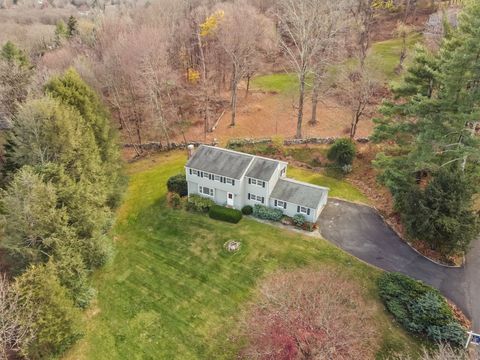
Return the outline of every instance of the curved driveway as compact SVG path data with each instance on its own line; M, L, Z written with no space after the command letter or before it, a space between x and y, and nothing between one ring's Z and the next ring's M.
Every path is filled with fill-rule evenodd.
M449 268L438 265L424 258L413 250L385 223L376 210L367 206L355 204L331 198L323 211L318 221L321 235L325 238L351 254L371 264L388 271L400 272L425 282L439 289L443 294L454 302L472 319L474 330L480 331L480 278L477 273L480 269L480 241L476 241L467 258L466 266L462 268Z

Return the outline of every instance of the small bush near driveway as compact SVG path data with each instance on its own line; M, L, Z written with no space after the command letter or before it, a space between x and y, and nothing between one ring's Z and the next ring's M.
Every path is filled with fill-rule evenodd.
M436 342L447 342L454 346L460 346L464 345L466 338L466 332L455 317L447 302L437 290L420 282L398 273L384 273L379 279L378 283L380 296L388 309L399 323L400 323L410 332L423 335Z
M209 212L209 216L210 218L224 221L237 224L242 218L242 212L238 210L217 205L213 205L210 209Z

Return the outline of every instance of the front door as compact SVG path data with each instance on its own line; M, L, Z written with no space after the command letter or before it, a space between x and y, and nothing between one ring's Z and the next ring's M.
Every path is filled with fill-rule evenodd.
M234 197L233 193L227 193L227 206L229 206L233 207L234 205Z

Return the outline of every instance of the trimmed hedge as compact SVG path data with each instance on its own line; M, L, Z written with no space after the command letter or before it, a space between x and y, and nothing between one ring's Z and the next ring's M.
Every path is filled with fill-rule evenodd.
M253 209L252 206L248 205L247 205L243 207L241 211L243 215L250 215L253 213Z
M187 210L201 212L205 213L209 212L210 208L215 205L214 201L196 194L193 194L189 196L187 204Z
M178 193L181 197L189 195L188 194L188 185L187 183L185 174L178 174L169 178L167 182L167 188L169 192Z
M460 346L464 345L466 338L466 331L457 320L445 299L437 290L425 284L398 273L384 273L378 280L379 293L387 308L399 323L400 323L410 332L424 335L435 342L448 342L452 345L456 346Z
M242 218L242 212L238 210L217 205L213 205L210 209L208 213L210 218L214 219L228 222L237 224Z
M283 215L283 211L279 209L268 208L268 207L262 205L256 204L253 209L253 216L257 217L257 218L266 220L279 221L282 219Z

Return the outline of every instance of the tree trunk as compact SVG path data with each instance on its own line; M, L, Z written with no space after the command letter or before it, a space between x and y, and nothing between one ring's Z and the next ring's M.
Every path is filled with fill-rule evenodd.
M231 90L231 120L230 127L234 127L236 118L237 101L238 77L238 73L236 65L234 64L232 69Z
M294 136L298 139L302 139L302 132L303 110L304 106L305 86L305 74L303 71L300 76L300 82L299 97L298 108L297 125L296 136Z
M197 40L199 48L200 56L202 67L202 84L203 90L204 112L204 138L206 141L206 136L209 129L209 101L208 90L206 82L207 77L206 72L206 64L205 59L201 37L199 32L197 32Z
M317 123L317 110L319 91L319 77L320 77L318 73L315 74L315 75L312 92L312 111L311 118L309 122L310 125L316 125Z
M247 80L246 89L245 98L247 98L249 93L250 83L251 76L249 73L247 76Z

